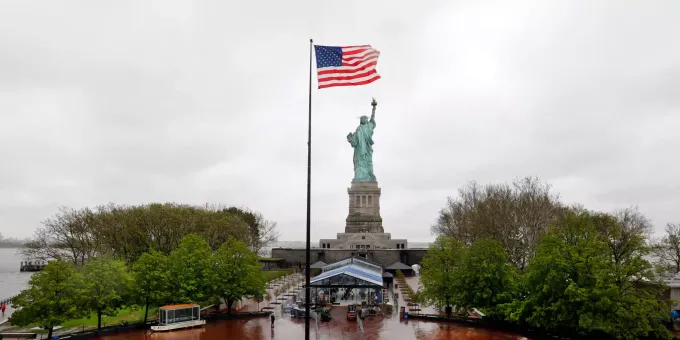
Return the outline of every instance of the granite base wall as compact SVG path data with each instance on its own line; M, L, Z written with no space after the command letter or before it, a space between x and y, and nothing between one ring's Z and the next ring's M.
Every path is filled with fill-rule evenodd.
M359 256L364 253L367 259L383 266L389 265L395 262L399 261L407 265L420 264L428 249L376 249L360 252L355 249L334 249L312 248L310 251L310 262L314 263L318 261L322 261L329 264L355 256ZM305 263L306 257L305 249L289 248L273 248L271 258L283 258L287 266L298 266Z

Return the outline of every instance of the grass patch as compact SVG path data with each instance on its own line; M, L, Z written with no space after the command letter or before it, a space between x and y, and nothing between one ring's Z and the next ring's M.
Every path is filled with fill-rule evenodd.
M131 308L126 308L118 311L117 316L102 316L102 327L108 326L117 325L124 321L131 323L143 321L144 315L144 308L138 308L134 310ZM65 328L75 328L82 327L89 328L97 326L97 314L93 314L88 317L78 319L70 320L61 325ZM150 306L148 314L148 319L155 318L158 309Z
M268 282L277 278L288 275L293 273L293 269L284 269L286 270L268 271L262 271L262 275L264 279Z
M261 262L278 262L284 259L282 258L273 258L259 257L258 261L259 260Z
M121 322L126 321L129 323L142 322L144 315L144 308L138 308L134 310L131 308L126 308L118 311L117 316L106 316L102 315L102 327L117 325L121 324ZM65 330L78 331L88 329L96 329L97 325L97 316L96 313L87 318L87 317L67 321L60 325L62 328L54 332L62 332ZM36 323L21 327L11 327L6 331L11 331L28 330L35 327L39 327ZM148 313L148 320L154 319L159 309L155 307L150 307ZM30 330L30 332L43 334L47 334L47 330Z

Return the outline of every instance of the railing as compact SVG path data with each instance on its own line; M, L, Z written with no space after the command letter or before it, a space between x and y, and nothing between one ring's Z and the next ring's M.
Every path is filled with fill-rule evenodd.
M15 296L7 298L1 299L0 300L0 305L2 304L11 305L14 298L16 298L16 296Z

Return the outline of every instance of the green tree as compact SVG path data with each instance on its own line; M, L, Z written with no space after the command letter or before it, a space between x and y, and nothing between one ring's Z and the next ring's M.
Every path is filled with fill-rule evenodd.
M111 316L115 316L120 308L126 303L132 288L132 279L123 261L113 259L106 256L99 256L88 261L84 267L82 272L85 284L84 287L84 300L85 308L91 312L97 314L97 329L101 330L102 315Z
M517 269L508 262L506 251L499 242L492 239L480 239L468 248L457 270L456 289L456 303L465 309L476 308L483 308L488 315L493 316L499 312L496 306L511 302L516 297L517 279Z
M159 305L168 300L169 296L168 294L170 279L169 274L169 267L167 257L155 250L151 250L141 255L132 267L135 284L134 298L138 303L143 304L145 309L144 318L144 323L146 323L148 316L148 310L150 305Z
M169 288L170 295L173 302L184 303L199 303L208 301L214 295L216 280L213 265L212 251L208 243L202 238L195 234L191 234L182 238L177 248L172 252L168 258L171 278Z
M225 302L229 313L231 313L231 309L234 302L246 297L252 297L257 298L266 295L266 282L261 272L261 268L256 254L250 250L246 244L233 239L230 239L217 250L214 257L217 293Z
M12 324L18 326L26 326L30 324L35 324L48 331L48 340L52 337L53 328L66 321L84 316L87 312L82 308L83 286L82 278L71 263L58 259L51 262L41 271L33 275L29 281L29 287L13 299L13 308L17 309L9 319Z
M585 211L566 215L564 219L547 234L539 246L537 255L530 264L525 277L526 299L513 303L515 309L510 316L512 320L525 322L534 327L563 332L574 330L584 334L605 333L619 339L635 339L647 337L669 338L670 334L662 323L671 307L661 299L662 285L652 277L651 266L640 261L639 255L644 254L643 245L633 246L621 256L615 257L611 238L616 232L603 233L602 228L617 228L615 218Z
M237 238L238 240L246 242L249 238L250 228L237 214L222 210L215 211L211 211L202 217L204 219L201 223L201 229L200 234L209 244L214 252L215 251L230 238Z
M465 250L462 243L452 238L440 236L436 240L429 248L422 262L422 267L420 272L422 285L423 285L422 296L423 300L438 307L446 307L447 313L450 317L450 308L455 303L455 299L457 292L457 281L458 279L456 271L463 258Z
M517 320L525 321L533 326L549 330L570 329L584 330L579 316L592 307L599 306L599 310L588 311L594 316L606 315L605 311L609 308L609 298L616 294L612 286L604 284L602 275L607 275L606 246L597 232L588 213L581 213L567 216L561 226L552 230L539 245L537 256L531 261L526 277L526 285L528 297L514 315Z
M665 326L660 322L668 317L668 311L672 310L669 300L662 297L666 287L665 283L656 277L654 266L645 258L652 253L652 248L647 243L647 236L652 227L649 220L636 209L625 209L612 215L599 213L592 214L593 222L602 236L607 249L608 270L610 274L606 277L617 287L617 297L614 301L615 305L614 314L607 318L608 326L617 337L630 339L649 336L663 338L670 336Z

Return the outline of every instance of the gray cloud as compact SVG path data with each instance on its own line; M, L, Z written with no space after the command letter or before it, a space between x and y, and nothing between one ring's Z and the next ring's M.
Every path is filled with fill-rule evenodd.
M370 43L382 51L378 69L384 79L365 87L315 90L313 104L313 239L332 236L343 228L347 210L346 189L352 176L351 151L344 136L355 128L360 115L368 113L371 96L379 99L375 140L375 170L383 190L382 211L387 231L416 241L431 239L429 228L446 198L471 179L482 183L508 181L517 176L536 175L551 183L567 202L580 202L593 209L611 210L638 204L660 230L666 222L679 222L680 180L677 175L680 120L680 44L678 40L680 4L676 1L575 3L571 2L438 1L419 6L391 1L330 3L311 2L180 2L166 1L119 1L109 6L85 1L28 3L24 1L3 1L0 9L0 233L25 238L60 205L89 206L110 202L134 204L152 201L209 202L249 206L279 223L283 239L303 239L305 218L308 40L330 45Z

